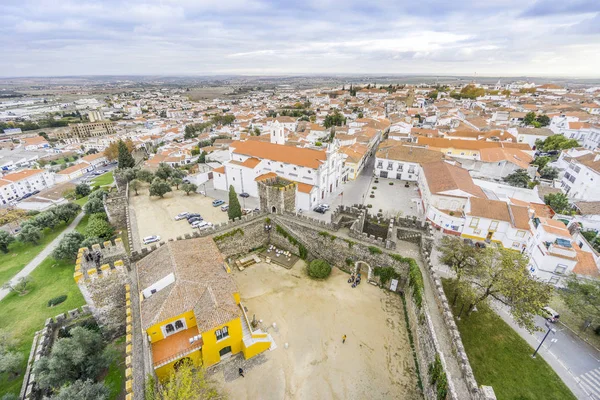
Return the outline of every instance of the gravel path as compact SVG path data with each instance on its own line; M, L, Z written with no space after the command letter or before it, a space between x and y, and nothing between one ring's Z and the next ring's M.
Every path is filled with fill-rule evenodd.
M11 285L17 282L20 278L27 276L33 271L47 258L58 245L60 241L66 233L72 232L84 216L82 211L69 225L64 231L60 234L48 245L31 261L18 273L10 280ZM10 293L10 291L6 289L0 289L0 301Z

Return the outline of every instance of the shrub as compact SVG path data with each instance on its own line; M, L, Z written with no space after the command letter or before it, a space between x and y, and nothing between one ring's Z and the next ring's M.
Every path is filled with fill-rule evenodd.
M346 261L346 265L350 267L354 265L354 261L350 258L346 258L345 263Z
M372 208L373 207L372 204L367 204L367 208Z
M60 304L66 300L67 299L67 295L62 295L57 297L56 297L49 300L48 303L48 307L52 307L56 305Z
M392 186L395 184L393 182L389 182L389 185Z
M413 289L413 298L418 308L421 308L422 303L422 299L424 287L423 278L420 270L417 264L413 259L409 259L409 284Z
M327 261L321 259L317 259L312 261L308 266L307 271L309 276L316 279L322 279L326 278L330 275L331 271L331 267Z
M380 254L382 254L382 250L379 248L375 246L369 246L368 248L369 252L373 255Z
M372 189L375 190L377 189L377 186L373 186Z
M399 274L391 267L375 267L373 271L374 275L379 277L380 279L381 284L384 285L389 281L392 279L400 279L400 274Z

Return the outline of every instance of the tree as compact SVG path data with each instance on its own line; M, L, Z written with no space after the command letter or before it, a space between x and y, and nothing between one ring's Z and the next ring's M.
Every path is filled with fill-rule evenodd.
M233 219L241 218L242 212L238 197L233 185L230 185L229 192L229 199L228 216L230 220L235 220Z
M32 279L30 275L19 278L18 282L13 284L10 281L5 283L3 286L3 289L6 289L12 292L17 292L21 297L29 292L28 287L31 282L32 282L33 278Z
M101 238L107 240L111 238L114 232L112 226L106 221L102 219L97 218L95 219L90 219L87 226L85 230L85 237L94 237Z
M29 243L37 245L41 239L41 233L40 229L32 224L27 224L22 226L21 230L16 238L21 242L25 243Z
M449 236L444 236L438 249L441 252L440 261L450 267L456 275L456 281L460 283L463 273L468 274L477 266L478 261L477 257L478 250L458 238ZM456 302L458 291L456 291L453 301L453 305Z
M570 274L565 281L565 290L558 291L569 309L584 320L587 324L596 323L600 321L600 281L596 280L590 280L578 279L575 274Z
M95 379L102 370L108 367L112 359L112 355L106 350L101 334L82 327L76 327L70 330L71 337L61 338L54 343L50 355L41 357L34 367L37 384L41 389L56 389L76 380Z
M523 120L523 124L527 126L528 125L533 125L534 122L536 117L536 113L534 112L528 112Z
M69 385L64 386L59 389L58 393L52 396L49 400L70 400L75 399L98 400L107 400L110 396L110 390L101 382L95 383L90 379L85 380L78 380Z
M580 146L576 139L569 139L562 135L558 134L557 135L553 135L546 138L538 147L539 148L546 152L551 151L568 149Z
M329 128L332 126L341 126L345 124L346 122L346 118L337 110L333 113L335 114L330 114L326 116L324 122L324 126L325 128Z
M118 145L118 169L133 168L135 165L135 161L129 149L123 140L119 140Z
M544 196L544 201L547 205L551 207L553 211L559 214L563 214L568 213L570 209L568 196L563 193L551 193Z
M145 399L168 400L183 400L212 399L217 400L226 398L218 390L216 384L206 378L202 368L195 367L190 359L184 358L178 365L175 371L171 373L168 381L164 383L160 389L151 381L147 382Z
M141 169L143 170L138 171L136 175L136 178L141 181L148 182L146 183L151 183L154 178L154 174L150 171L145 169Z
M184 183L182 186L182 190L188 195L192 192L196 192L197 188L198 189L197 185L189 183Z
M198 159L198 163L205 163L206 161L206 155L207 155L206 151L202 151Z
M557 169L549 166L544 167L540 172L540 176L542 179L553 180L557 178L558 178L559 173Z
M173 185L175 185L177 190L179 190L179 185L183 183L183 180L180 178L173 178L170 180L170 184Z
M52 257L58 260L62 259L65 260L75 260L79 248L82 247L81 244L84 240L84 236L78 232L74 231L66 234L61 240L56 248L52 251Z
M79 214L81 210L81 206L75 203L67 203L65 204L59 205L50 210L56 215L56 217L60 220L66 223Z
M84 239L80 247L84 247L89 248L95 244L99 244L99 243L103 242L103 239L96 237L88 237Z
M120 169L114 172L115 179L119 181L119 183L123 182L129 182L136 178L137 173L136 169L132 168L127 168L123 169Z
M542 170L551 160L551 158L547 156L539 156L541 157L537 157L532 163L532 165L537 165L539 170Z
M158 168L155 174L156 177L166 181L167 180L173 175L174 170L171 166L167 165L169 164L161 163Z
M330 264L326 261L322 259L317 259L312 261L311 261L307 268L307 272L310 277L317 279L324 279L329 276L331 272L331 268Z
M81 198L87 196L91 191L91 190L88 184L82 183L80 184L78 184L75 189L75 193L78 198Z
M88 201L83 207L85 214L92 214L105 212L104 205L102 200L98 198L93 198L89 200Z
M94 199L96 199L103 200L104 196L107 192L102 189L98 190L96 190L91 193L88 197L88 201Z
M141 181L137 179L133 179L129 184L130 189L133 189L135 192L136 197L138 194L138 189L139 189L141 185Z
M528 259L520 253L509 249L496 249L490 247L482 251L482 256L476 268L466 277L474 290L474 296L469 302L467 315L478 305L491 297L508 307L510 313L517 324L531 332L539 329L534 322L534 318L539 312L541 308L547 305L551 297L553 288L548 284L537 280L531 276L527 267Z
M46 228L54 228L59 222L55 214L51 211L46 211L37 215L31 220L32 224L42 230Z
M14 236L3 230L0 230L0 250L4 253L8 253L9 251L8 247L11 243L15 241L15 240Z
M23 362L24 356L23 354L16 351L6 351L4 352L0 352L0 373L6 373L12 375L13 377L18 375L21 370L21 366Z
M114 142L110 143L108 147L105 149L104 154L109 161L113 161L118 159L119 151L119 142ZM124 142L127 147L128 151L131 153L135 149L135 145L131 139L128 139Z
M156 177L150 186L149 191L149 195L152 196L157 196L164 197L164 193L165 194L172 191L171 187L166 181Z
M504 180L506 182L510 185L516 187L526 188L531 179L526 170L520 169L505 177Z
M536 120L540 125L542 127L548 126L550 123L550 118L546 115L540 115L538 116L537 116Z

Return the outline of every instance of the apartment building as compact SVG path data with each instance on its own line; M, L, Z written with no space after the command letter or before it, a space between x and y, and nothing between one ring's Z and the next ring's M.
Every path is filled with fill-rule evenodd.
M384 178L389 178L416 182L420 173L422 164L430 162L442 161L444 156L441 152L405 145L401 142L394 140L386 140L380 144L376 154L375 167L374 175Z
M66 141L68 143L78 143L87 139L102 136L115 134L116 132L112 121L98 121L96 122L77 124L70 125L69 130L57 133L56 135L58 139Z
M591 153L576 157L571 158L567 168L561 180L561 186L569 198L577 200L595 201L600 199L600 153Z
M46 170L36 169L28 169L4 175L0 180L0 203L4 205L8 204L27 195L53 186L54 182L54 178L52 174Z

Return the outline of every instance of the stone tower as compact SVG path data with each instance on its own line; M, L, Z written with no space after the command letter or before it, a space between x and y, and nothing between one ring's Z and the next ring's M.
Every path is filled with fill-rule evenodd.
M265 212L282 214L284 211L292 213L295 211L296 183L280 177L273 177L258 182L258 188L260 204L260 209Z

